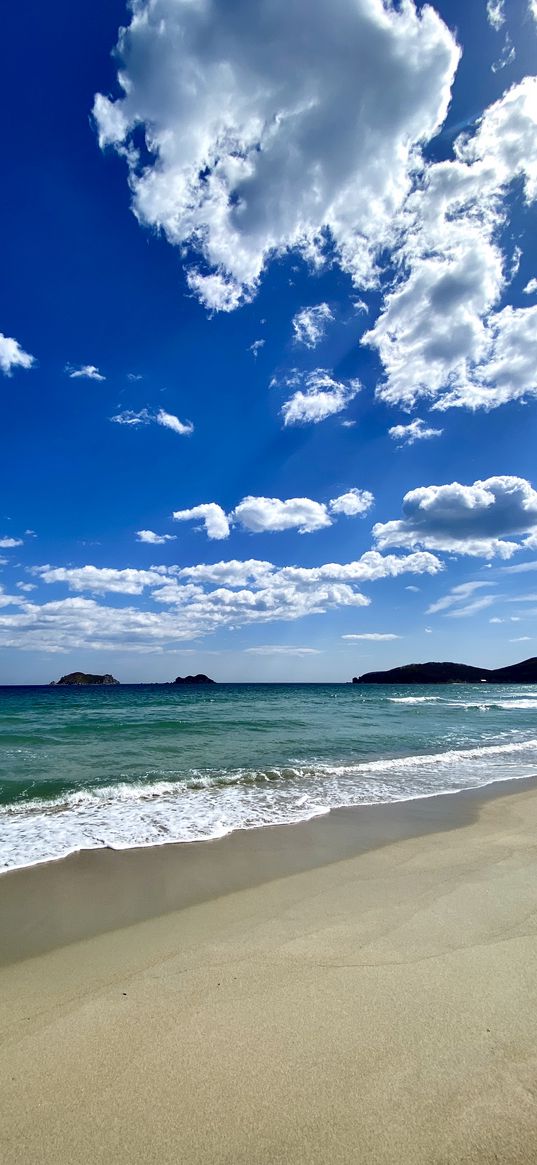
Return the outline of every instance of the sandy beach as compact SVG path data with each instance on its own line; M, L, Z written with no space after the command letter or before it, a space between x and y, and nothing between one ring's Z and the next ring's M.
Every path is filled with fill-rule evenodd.
M467 794L335 813L302 825L245 832L214 842L117 853L95 851L0 878L1 1153L8 1165L91 1162L146 1163L362 1163L441 1165L476 1162L533 1163L537 1157L537 789L535 782L522 781Z

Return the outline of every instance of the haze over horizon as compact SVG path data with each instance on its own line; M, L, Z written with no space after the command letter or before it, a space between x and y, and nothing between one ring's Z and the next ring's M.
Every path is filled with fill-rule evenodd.
M0 376L3 399L0 536L0 684L47 683L73 670L112 674L123 682L168 681L186 672L204 672L218 680L333 681L413 662L448 660L495 668L537 655L537 478L535 472L537 397L537 6L534 0L436 0L431 4L375 0L324 0L273 2L150 0L83 7L74 26L65 0L49 11L34 1L6 12L1 87L12 118L4 124Z

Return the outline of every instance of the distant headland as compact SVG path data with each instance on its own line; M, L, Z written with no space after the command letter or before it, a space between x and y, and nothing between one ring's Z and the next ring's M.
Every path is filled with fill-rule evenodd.
M119 685L119 681L109 674L97 675L76 671L63 676L57 681L52 681L51 686L86 686L91 685L95 686L104 685Z
M497 669L488 669L450 662L431 662L419 664L414 663L383 671L370 672L352 679L352 684L406 684L477 683L481 682L494 683L537 683L537 656L516 664Z
M175 685L194 684L213 684L216 682L203 673L201 673L194 675L190 675L183 677L178 677L173 681Z

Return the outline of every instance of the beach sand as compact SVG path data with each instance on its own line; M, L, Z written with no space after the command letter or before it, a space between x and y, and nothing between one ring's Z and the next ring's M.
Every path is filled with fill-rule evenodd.
M0 930L3 965L0 969L0 1156L7 1165L118 1163L361 1165L535 1164L537 1160L537 784L523 781L482 791L391 806L341 811L302 825L236 834L216 842L119 853L99 851L0 877Z

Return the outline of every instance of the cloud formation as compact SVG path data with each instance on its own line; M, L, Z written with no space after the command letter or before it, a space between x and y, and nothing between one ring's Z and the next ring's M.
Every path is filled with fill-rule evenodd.
M386 377L376 390L380 399L410 409L420 397L428 399L434 409L461 407L489 409L537 393L537 308L496 307L510 277L509 265L497 239L509 215L509 194L516 181L527 204L534 202L537 192L537 77L526 77L486 110L472 134L464 133L454 142L454 159L426 165L396 225L400 234L391 259L400 273L386 295L379 318L361 340L377 349Z
M163 544L170 541L176 540L176 535L164 534L160 535L151 530L143 529L138 531L137 532L137 541L148 544L154 545L159 544Z
M388 430L389 436L399 444L406 445L412 445L418 440L425 440L442 435L444 430L428 426L423 420L417 418L406 425L400 424L393 426Z
M491 605L497 599L497 595L490 595L473 598L474 594L479 590L493 587L495 583L487 581L471 581L453 587L449 592L427 608L427 614L434 614L441 613L451 617L459 617L472 614Z
M117 52L121 96L114 101L99 93L93 106L100 146L115 148L127 162L134 212L142 224L162 231L172 246L190 246L200 257L188 276L191 289L209 309L230 311L253 296L267 260L293 249L318 266L328 250L361 287L375 279L375 258L383 246L408 189L420 145L429 140L444 120L460 52L450 32L430 4L419 8L410 0L396 7L377 0L311 0L306 17L300 0L261 0L249 6L228 0L192 4L166 0L137 0L128 26L120 31ZM136 134L145 135L145 149L139 150Z
M230 526L226 512L215 502L201 504L191 508L173 512L172 516L174 520L179 521L201 520L207 534L210 539L220 540L228 537L230 532Z
M376 642L397 640L402 637L395 634L387 633L363 633L361 634L344 634L341 638L346 641L358 641L362 640L367 641L372 641Z
M75 367L68 364L66 367L66 372L71 379L88 379L98 381L100 382L106 379L96 366L92 365L86 365Z
M8 536L0 537L0 549L9 549L17 547L23 545L23 539L10 537Z
M296 313L292 321L295 343L303 345L308 348L315 348L324 337L328 323L334 319L331 309L327 303L323 302L317 305L302 309Z
M281 409L285 426L298 424L319 423L328 417L342 412L362 388L359 379L337 380L325 369L319 368L309 372L301 372L295 369L279 383L287 388L296 387L296 391L283 405ZM278 382L272 381L272 387Z
M353 563L327 563L317 567L279 567L263 560L232 561L186 567L160 565L146 570L103 568L87 565L76 567L37 566L32 573L45 584L67 586L76 595L39 604L20 594L9 599L9 605L16 604L16 611L0 615L0 646L14 646L29 650L68 651L78 648L115 650L156 651L172 649L179 643L199 638L224 627L235 628L256 623L294 620L333 609L368 606L371 600L357 588L364 583L408 573L436 574L443 566L433 554L420 552L399 556L369 552ZM112 607L103 605L94 597L82 597L81 592L93 596L112 594L142 596L143 607Z
M125 410L109 418L114 423L134 427L144 426L154 423L170 429L179 435L190 435L194 430L193 422L182 422L175 415L168 413L161 409L156 412L151 412L147 407L139 411Z
M279 532L295 529L301 534L309 533L332 525L332 516L340 514L351 517L365 515L374 503L374 497L370 492L353 487L345 493L331 500L326 504L307 498L282 499L248 495L228 514L216 503L207 503L188 509L176 511L172 514L175 520L182 521L201 519L209 538L216 539L228 538L233 524L251 533Z
M14 369L18 368L29 369L35 364L35 358L23 350L17 340L0 333L0 369L4 375L11 376Z
M509 559L520 547L520 543L504 538L520 536L537 528L537 493L526 479L512 476L496 476L466 486L456 482L446 485L421 487L407 493L403 500L403 519L377 524L373 529L375 540L381 550L391 546L412 548L418 546L428 549L489 558L496 556Z

